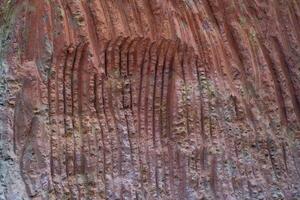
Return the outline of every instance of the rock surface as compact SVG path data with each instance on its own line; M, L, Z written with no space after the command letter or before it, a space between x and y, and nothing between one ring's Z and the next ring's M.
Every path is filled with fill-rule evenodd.
M0 185L0 199L14 200L23 199L190 199L238 199L300 199L300 1L294 0L72 0L2 0L0 4Z

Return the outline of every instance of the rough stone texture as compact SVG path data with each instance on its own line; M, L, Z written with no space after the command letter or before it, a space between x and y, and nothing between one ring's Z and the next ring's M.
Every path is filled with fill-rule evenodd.
M21 199L187 199L238 199L300 199L300 14L300 1L294 0L1 0L0 5L0 147L0 199L16 200Z

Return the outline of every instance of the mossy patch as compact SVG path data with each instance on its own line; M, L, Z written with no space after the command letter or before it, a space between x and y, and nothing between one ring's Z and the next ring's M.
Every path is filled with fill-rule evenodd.
M6 51L8 43L10 39L10 37L13 21L14 23L15 17L13 7L13 1L11 0L4 0L0 6L0 67L2 67L4 54Z
M13 9L13 1L9 0L4 0L4 1L0 3L0 105L4 105L6 92L7 92L7 82L5 78L5 74L7 73L7 65L4 60L4 56L6 51L7 51L7 47L10 39L10 36L12 24L14 20Z

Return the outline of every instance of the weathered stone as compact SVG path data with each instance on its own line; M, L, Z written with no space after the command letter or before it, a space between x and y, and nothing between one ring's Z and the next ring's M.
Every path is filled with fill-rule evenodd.
M237 0L139 0L126 1L98 0L5 0L0 3L0 199L181 199L300 199L300 23L300 1L286 0L245 1Z

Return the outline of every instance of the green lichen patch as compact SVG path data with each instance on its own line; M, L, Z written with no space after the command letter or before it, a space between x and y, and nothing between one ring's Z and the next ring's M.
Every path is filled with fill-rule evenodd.
M2 67L4 54L7 48L8 43L10 39L11 29L13 22L15 18L13 10L13 1L11 0L4 0L0 6L0 67Z
M9 0L4 0L0 5L0 106L4 104L5 100L5 96L7 92L7 82L5 76L7 72L7 64L6 64L4 59L4 55L7 50L8 44L10 39L11 27L14 19L13 10L13 1Z

